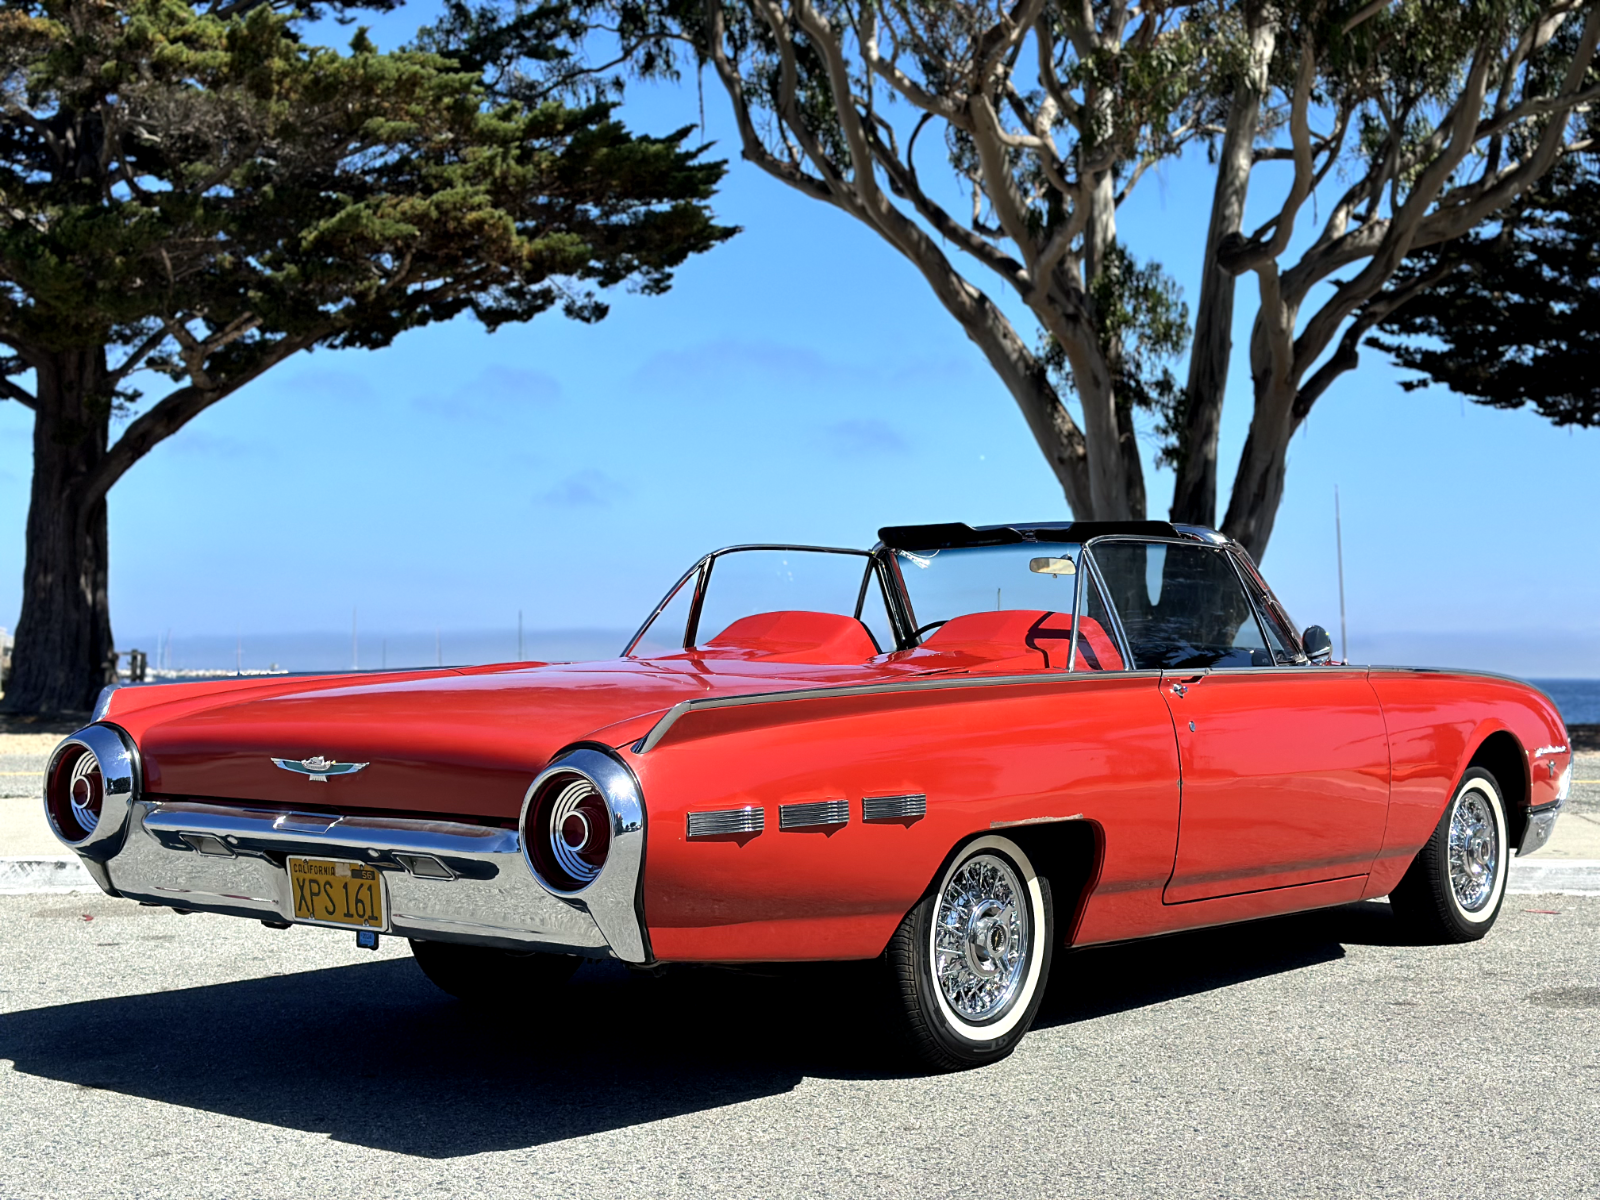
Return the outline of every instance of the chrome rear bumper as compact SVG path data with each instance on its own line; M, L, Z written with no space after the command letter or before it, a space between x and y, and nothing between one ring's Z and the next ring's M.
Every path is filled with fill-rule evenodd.
M516 830L445 820L354 814L286 812L236 803L190 801L141 796L142 761L132 738L115 726L95 723L62 741L47 771L45 809L53 830L105 891L141 902L281 923L295 922L286 857L293 854L364 863L379 870L387 897L387 933L414 938L649 962L652 958L640 900L645 834L644 802L631 771L606 749L579 745L559 754L529 789L524 809L546 775L584 775L604 797L613 821L609 854L596 877L575 894L555 893L536 876ZM55 764L68 748L86 749L95 756L105 782L103 802L87 833L74 842L50 813Z
M518 833L512 830L450 821L352 815L286 813L208 803L138 800L131 805L124 844L94 872L100 882L125 898L184 909L286 922L294 919L285 855L295 854L365 862L379 869L388 893L389 933L408 937L642 961L648 956L636 916L595 911L582 898L555 897L536 880L523 857Z

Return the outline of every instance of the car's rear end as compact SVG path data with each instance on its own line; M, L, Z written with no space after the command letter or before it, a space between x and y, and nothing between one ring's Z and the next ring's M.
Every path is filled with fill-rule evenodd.
M303 923L429 940L644 962L650 953L637 902L646 814L637 784L620 757L603 742L571 747L583 735L671 705L678 688L625 666L616 671L560 672L531 683L527 674L433 672L400 677L279 681L276 687L186 689L183 685L112 692L95 722L61 742L46 775L45 810L52 829L107 892L146 904L253 918L273 926Z

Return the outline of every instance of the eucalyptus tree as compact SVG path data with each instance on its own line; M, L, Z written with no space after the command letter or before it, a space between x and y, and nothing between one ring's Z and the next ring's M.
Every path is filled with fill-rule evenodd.
M0 395L33 412L33 470L20 620L4 707L11 711L81 711L111 676L113 643L107 593L106 493L145 453L208 408L295 354L317 347L383 348L402 332L467 313L491 329L559 307L574 319L598 320L607 310L595 289L628 282L648 293L665 291L675 267L734 232L714 223L707 204L724 165L702 161L683 130L663 138L632 136L614 117L611 102L575 95L564 40L577 30L553 8L520 27L526 49L558 70L553 90L528 87L515 102L492 95L483 67L417 48L381 54L359 30L345 52L309 44L308 24L322 13L256 0L0 0Z
M1161 456L1176 467L1175 519L1217 524L1218 437L1240 279L1255 280L1255 313L1248 350L1254 409L1222 527L1258 556L1265 550L1283 492L1289 439L1333 381L1356 364L1359 337L1417 290L1388 288L1408 256L1489 222L1583 141L1569 136L1570 115L1597 97L1593 62L1600 10L1587 0L1083 0L595 0L612 11L624 42L650 46L646 72L695 63L715 77L732 107L744 158L778 181L867 225L916 270L1008 388L1077 517L1117 520L1145 515L1143 472L1133 441L1133 408L1152 407L1170 438ZM1187 383L1168 387L1165 363L1183 346L1183 310L1164 274L1118 226L1119 208L1154 167L1190 150L1205 149L1212 186ZM1076 416L1051 377L1054 358L1076 395ZM1017 325L997 297L1006 292L1038 330ZM1247 230L1246 201L1270 214Z

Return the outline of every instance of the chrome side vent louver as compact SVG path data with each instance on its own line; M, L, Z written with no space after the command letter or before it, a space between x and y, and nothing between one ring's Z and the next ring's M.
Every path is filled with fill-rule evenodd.
M764 829L764 808L747 806L742 808L704 812L691 812L687 814L687 837L692 838L761 833Z
M848 800L840 799L781 805L779 812L779 830L827 828L847 825L850 819L850 808Z
M926 794L909 794L896 796L864 798L862 802L862 820L868 822L894 822L920 819L926 815Z

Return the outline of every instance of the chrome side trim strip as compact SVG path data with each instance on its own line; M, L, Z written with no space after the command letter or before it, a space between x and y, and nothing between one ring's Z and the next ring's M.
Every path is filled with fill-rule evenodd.
M742 808L701 812L691 812L687 814L687 837L692 838L723 836L737 834L759 834L765 830L764 809L752 806L746 806Z
M926 794L906 794L908 795L862 798L862 816L864 822L887 822L919 819L926 815Z
M655 748L682 717L694 711L804 700L935 690L1013 686L1044 683L1090 685L1095 681L1124 680L1141 677L1160 678L1160 669L1139 671L1088 672L1040 671L1032 674L920 678L881 684L852 684L794 689L680 701L665 712L648 734L633 744L634 753L645 754Z
M837 827L848 824L850 817L850 805L847 799L838 799L813 802L807 802L781 805L779 812L779 830Z

